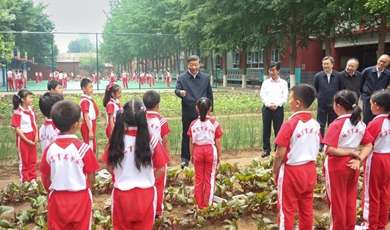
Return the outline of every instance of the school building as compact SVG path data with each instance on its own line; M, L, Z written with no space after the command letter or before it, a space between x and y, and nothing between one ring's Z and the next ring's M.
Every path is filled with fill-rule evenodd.
M376 53L378 41L378 33L374 31L364 33L359 30L360 35L357 41L352 42L343 37L333 39L331 45L331 56L335 58L335 63L333 69L337 71L341 71L345 69L346 63L349 58L357 58L360 62L358 70L360 71L369 66L376 65L377 61L377 57ZM241 84L242 78L242 69L246 64L247 72L247 83L251 84L251 79L258 79L262 83L264 74L263 65L263 50L253 50L245 54L241 52L228 53L226 58L227 68L227 79L228 83L234 83ZM318 72L322 70L322 65L321 61L325 54L325 45L317 40L313 38L313 42L306 48L298 49L295 67L296 83L305 83L312 84L314 75ZM271 49L268 54L269 61L281 62L281 71L280 76L289 82L290 74L290 68L289 64L290 60L288 53L282 49ZM217 79L223 79L223 58L217 58ZM390 55L390 31L387 31L386 38L385 53ZM211 60L207 60L209 65ZM245 55L247 56L245 64Z

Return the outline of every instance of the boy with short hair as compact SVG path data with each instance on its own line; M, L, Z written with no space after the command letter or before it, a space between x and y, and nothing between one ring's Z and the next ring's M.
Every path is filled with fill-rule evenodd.
M46 147L52 142L53 142L59 133L59 131L54 124L52 120L50 115L51 109L55 103L63 100L64 99L62 95L56 92L46 92L39 100L39 107L42 113L45 117L45 120L39 130L39 139L42 153L43 153Z
M156 137L162 144L169 157L170 155L170 144L168 135L171 131L168 125L167 120L158 114L160 100L160 96L158 92L153 90L148 90L143 96L143 102L147 110L147 120L150 133ZM158 218L162 215L163 207L164 190L165 186L167 165L165 165L165 173L160 177L156 180L155 184L157 191L157 199L156 218Z
M75 133L78 129L81 110L79 105L74 102L65 100L56 103L53 107L51 112L51 116L56 127L60 130L61 134L44 151L39 168L43 175L47 175L50 181L47 181L49 186L47 189L50 193L48 200L48 229L89 229L91 225L92 215L92 196L90 188L92 187L95 181L95 172L100 166L96 157L88 145L78 140Z
M313 86L305 84L300 84L293 87L290 94L289 103L290 108L294 113L282 126L274 142L278 145L273 166L273 176L278 188L278 207L279 215L278 222L280 229L293 229L295 212L297 211L299 216L299 230L311 230L313 221L313 195L316 182L316 167L315 163L321 139L319 123L313 118L311 113L308 109L316 97L316 92Z
M98 108L95 102L90 95L93 93L93 85L90 79L85 78L81 80L80 86L83 92L80 103L83 121L80 129L83 140L87 145L88 143L96 155L96 120L99 114Z
M49 81L47 88L49 92L56 92L60 94L63 94L62 85L62 83L56 80L53 80Z

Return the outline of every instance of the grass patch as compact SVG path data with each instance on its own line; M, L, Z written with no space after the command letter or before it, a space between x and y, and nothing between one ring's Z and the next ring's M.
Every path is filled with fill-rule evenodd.
M214 91L214 107L213 118L217 120L220 124L224 133L222 139L223 149L238 149L261 148L262 144L262 126L261 109L263 105L259 96L257 93L250 93ZM6 95L0 99L0 131L2 134L2 141L0 145L0 165L13 164L18 161L15 140L15 134L9 125L13 114L12 95ZM182 127L181 116L181 100L172 92L161 92L160 114L167 118L171 131L169 136L171 147L171 154L181 154ZM106 122L105 109L103 106L103 94L94 94L93 97L100 111L97 129L97 152L99 159L102 154L107 144L107 139L105 133ZM143 94L139 92L125 92L120 100L122 105L127 101L133 98L142 98ZM39 128L44 121L43 116L40 112L38 104L39 99L39 95L34 95L33 106L39 117L38 124ZM66 94L65 98L79 103L81 94ZM287 120L292 114L288 107L288 102L285 105L285 115L284 119ZM37 147L37 152L40 157L41 154L40 147ZM312 107L312 111L316 111L316 102ZM78 131L76 134L81 140L81 135ZM273 142L273 134L271 138Z

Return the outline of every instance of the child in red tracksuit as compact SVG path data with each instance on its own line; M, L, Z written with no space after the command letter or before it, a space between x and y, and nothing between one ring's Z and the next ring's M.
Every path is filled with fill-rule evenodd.
M90 146L96 155L96 120L99 114L98 108L95 102L90 95L93 93L93 85L90 79L84 78L80 83L83 94L81 97L80 105L82 113L81 114L83 121L81 127L81 134L85 143L90 145Z
M95 180L95 171L99 169L100 165L96 157L90 147L86 144L79 140L75 134L78 130L81 110L79 105L71 101L61 101L56 103L52 108L51 114L54 124L61 132L54 142L48 145L43 154L40 165L40 169L45 187L49 192L48 201L47 226L49 230L60 229L76 229L85 230L90 229L92 220L92 196L91 189Z
M122 90L120 86L116 84L109 83L106 88L105 93L103 100L103 105L106 109L106 120L107 118L106 135L108 139L109 139L113 130L115 122L117 112L121 107L119 100L121 96Z
M55 103L64 100L63 96L60 94L56 92L46 92L39 100L39 107L42 113L45 117L45 120L39 130L38 135L41 148L41 152L43 153L47 146L51 143L56 139L60 132L58 128L55 126L53 121L51 117L51 109ZM42 180L43 184L47 182L47 176L41 173ZM49 187L46 183L44 186Z
M366 130L366 125L360 120L361 108L357 106L358 100L356 93L348 90L342 90L335 94L333 108L335 112L339 117L329 125L327 132L322 142L327 146L325 152L327 156L324 163L325 184L326 188L326 195L328 206L330 210L330 229L351 230L355 230L356 216L356 210L357 188L361 160L371 152L373 138ZM358 150L359 145L362 145L361 151Z
M287 121L283 123L275 141L277 148L273 166L273 177L277 185L278 193L278 219L279 229L283 230L287 229L292 230L294 227L295 213L298 212L299 218L299 230L311 230L313 221L313 195L316 182L316 167L315 163L319 147L321 141L320 126L317 121L313 118L311 113L308 109L316 98L316 92L313 86L305 84L300 84L293 87L291 90L289 102L290 108L294 113Z
M169 157L170 155L170 144L168 135L171 131L169 127L166 119L159 115L158 111L160 102L160 95L155 90L150 90L145 92L143 96L143 102L147 110L147 120L150 133L156 137L162 144ZM157 179L155 184L157 191L157 197L156 218L162 215L163 207L164 209L163 203L164 193L166 178L166 173L167 165L165 165L165 169L164 173L161 177Z
M162 145L157 138L149 133L146 115L146 109L141 100L137 99L132 99L124 104L123 108L117 112L116 120L113 132L108 145L102 159L106 164L107 170L112 174L113 178L114 188L112 194L112 220L114 229L131 229L146 230L152 229L155 217L156 201L156 195L155 180L159 178L164 172L164 167L170 160Z
M16 136L16 142L18 154L19 162L19 168L20 178L21 182L35 182L37 177L36 166L37 157L36 148L36 143L38 140L38 132L36 123L37 119L37 116L33 108L31 107L33 102L33 95L31 91L25 90L20 90L17 94L13 96L13 103L14 113L11 121L11 125L15 132Z
M207 115L210 114L212 108L211 101L205 97L201 97L196 104L196 109L200 116L191 123L187 133L190 138L190 149L191 161L194 165L195 174L194 197L199 209L203 209L213 204L213 199L217 166L218 165L222 149L221 138L223 134L219 123Z
M371 97L371 111L376 117L367 125L367 130L375 139L373 143L373 151L366 157L364 164L364 178L362 204L362 210L364 222L362 224L363 229L385 229L388 223L390 196L390 144L390 93L384 91L375 93Z

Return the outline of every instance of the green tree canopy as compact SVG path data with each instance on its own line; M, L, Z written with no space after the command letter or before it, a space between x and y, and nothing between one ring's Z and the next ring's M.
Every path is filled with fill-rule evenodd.
M94 52L96 48L90 40L86 38L82 38L82 39L71 40L69 44L68 45L68 52L71 53L85 53Z

